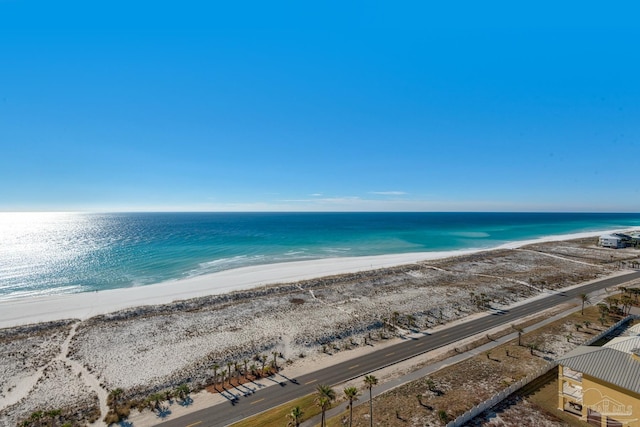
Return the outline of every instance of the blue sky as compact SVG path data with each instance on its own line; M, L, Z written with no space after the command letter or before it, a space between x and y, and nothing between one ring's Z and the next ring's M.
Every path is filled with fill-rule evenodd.
M0 0L0 210L86 210L91 211L188 210L559 211L640 211L640 27L634 2L599 3L450 2L437 6L422 2L255 2L52 2Z

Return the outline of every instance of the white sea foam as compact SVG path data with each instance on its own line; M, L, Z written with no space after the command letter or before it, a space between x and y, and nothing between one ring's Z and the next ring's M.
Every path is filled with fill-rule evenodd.
M489 233L485 232L453 232L448 234L455 236L469 238L486 238L491 236Z
M26 298L34 298L51 296L56 295L65 295L78 293L84 290L82 286L74 285L76 286L64 286L42 289L30 289L16 291L9 294L0 296L0 302L7 301L20 300Z
M301 254L307 254L307 250L303 249L301 250L296 250L298 251L292 250L284 253L284 255L289 256L295 256Z
M327 248L323 248L322 251L328 253L332 253L336 254L341 253L346 253L351 251L353 249L351 248L335 247L331 247Z

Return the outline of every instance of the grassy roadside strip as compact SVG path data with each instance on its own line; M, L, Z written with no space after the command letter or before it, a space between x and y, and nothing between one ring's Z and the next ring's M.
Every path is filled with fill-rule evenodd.
M286 403L249 418L247 418L231 425L230 427L253 427L257 426L266 427L281 427L286 425L289 420L287 416L295 406L299 406L303 413L301 421L311 418L320 413L320 408L314 404L315 395L310 394Z

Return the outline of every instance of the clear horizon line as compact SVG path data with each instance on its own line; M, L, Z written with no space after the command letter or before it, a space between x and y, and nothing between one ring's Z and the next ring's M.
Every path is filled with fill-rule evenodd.
M125 209L121 210L0 210L0 214L5 213L39 213L96 214L119 213L123 214L134 213L495 213L532 214L536 213L545 214L625 214L633 215L636 214L640 215L640 211L626 211L622 210L618 211L610 210L603 211L591 210L398 210L394 211L390 210L284 210L200 210L196 209L192 210L156 209L130 209L132 210Z

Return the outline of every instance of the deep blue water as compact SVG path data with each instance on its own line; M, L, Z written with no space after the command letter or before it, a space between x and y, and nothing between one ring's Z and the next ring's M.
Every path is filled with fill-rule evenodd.
M640 214L528 213L158 213L84 214L0 213L0 299L44 294L78 292L145 285L250 265L322 258L493 247L503 243L552 235L640 226Z

